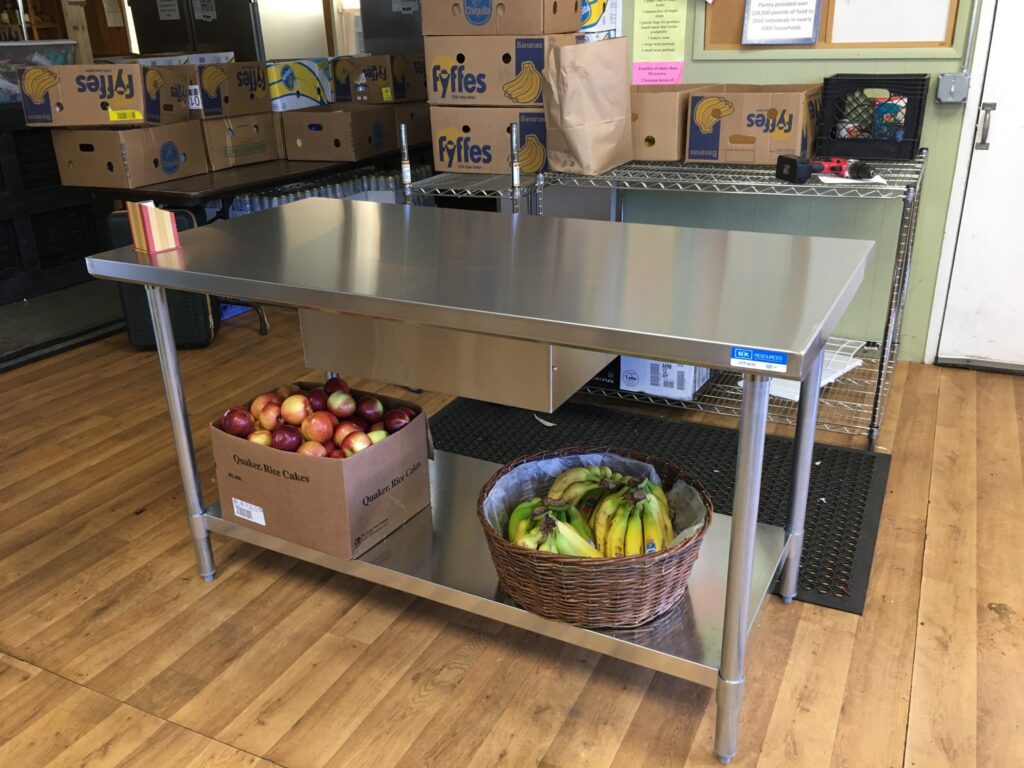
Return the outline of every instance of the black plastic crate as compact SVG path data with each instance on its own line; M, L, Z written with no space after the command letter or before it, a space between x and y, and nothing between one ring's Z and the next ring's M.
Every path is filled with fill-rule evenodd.
M820 156L854 157L860 159L913 159L920 143L924 109L929 87L929 75L854 75L842 74L826 78L824 82L821 117L815 152Z

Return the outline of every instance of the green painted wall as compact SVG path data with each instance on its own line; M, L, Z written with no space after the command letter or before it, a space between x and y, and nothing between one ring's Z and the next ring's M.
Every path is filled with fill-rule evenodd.
M901 205L899 201L876 201L781 198L693 193L629 193L625 199L626 220L687 226L722 227L768 232L799 233L877 240L876 262L838 331L840 335L863 339L879 339L884 325ZM933 94L936 74L958 70L971 3L961 0L955 46L950 49L862 49L839 51L703 51L703 0L679 0L688 3L685 81L690 82L786 83L814 82L835 73L926 73L932 75ZM930 98L926 108L922 146L930 149L902 332L901 358L920 361L923 356L963 114L962 105L938 105ZM632 30L632 0L625 0L624 29L628 36Z

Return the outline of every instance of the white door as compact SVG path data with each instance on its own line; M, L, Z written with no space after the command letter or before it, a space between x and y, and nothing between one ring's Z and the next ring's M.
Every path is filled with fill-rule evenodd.
M1024 370L1024 164L1024 98L1021 94L1021 53L1020 30L1024 28L1024 4L1018 0L1000 0L997 6L965 198L938 351L938 361L975 366Z

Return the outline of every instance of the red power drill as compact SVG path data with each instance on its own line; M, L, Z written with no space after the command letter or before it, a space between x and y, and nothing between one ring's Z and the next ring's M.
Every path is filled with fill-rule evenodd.
M802 184L813 174L825 175L862 180L873 178L876 174L873 167L860 160L843 158L830 158L811 161L801 157L789 155L783 155L778 158L776 170L776 177L783 180Z

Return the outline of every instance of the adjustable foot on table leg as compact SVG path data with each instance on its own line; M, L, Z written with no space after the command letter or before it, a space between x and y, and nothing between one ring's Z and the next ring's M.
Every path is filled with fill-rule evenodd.
M715 743L715 752L718 759L722 764L729 764L737 753L739 715L744 686L744 680L725 680L720 673L716 693L717 705Z
M782 596L781 598L783 603L787 605L790 605L793 601L794 597L790 597Z
M719 756L718 759L721 764L725 765L729 765L732 761L733 757L725 757Z

